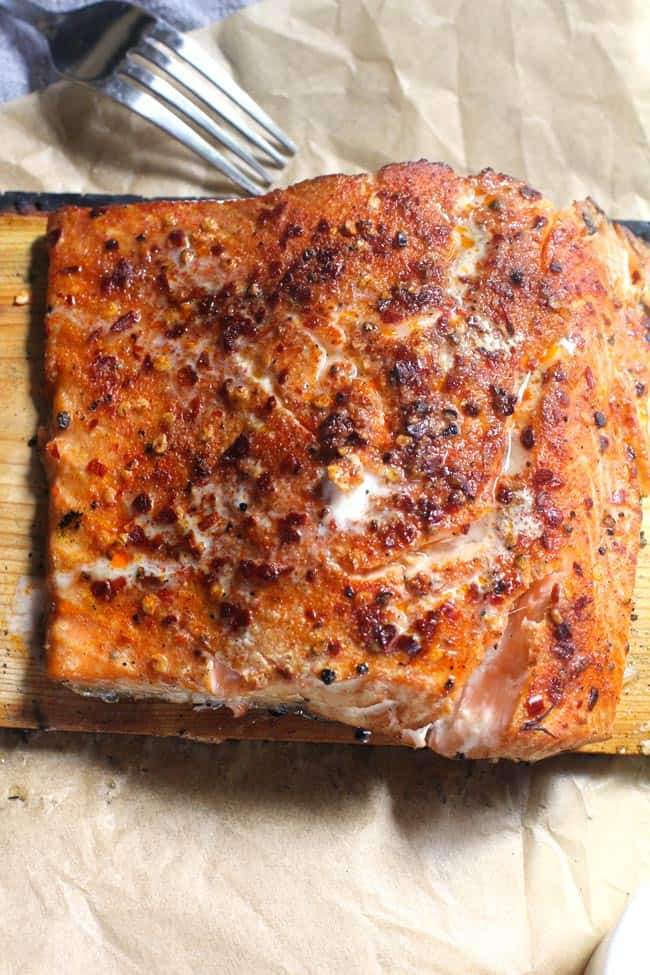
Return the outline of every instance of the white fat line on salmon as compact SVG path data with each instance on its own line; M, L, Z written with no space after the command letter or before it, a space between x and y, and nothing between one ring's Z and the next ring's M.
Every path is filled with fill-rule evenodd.
M553 586L562 580L558 574L552 574L533 584L516 602L514 609L523 608L522 614L511 612L499 642L486 651L482 661L469 677L451 714L432 722L427 738L430 747L449 757L461 753L469 757L476 756L497 748L512 719L532 663L531 655L538 629L546 616Z

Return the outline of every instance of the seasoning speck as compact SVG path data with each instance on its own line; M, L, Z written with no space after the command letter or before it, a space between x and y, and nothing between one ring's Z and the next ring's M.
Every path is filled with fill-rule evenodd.
M71 417L68 412L62 411L57 414L57 426L59 430L63 430L67 429L70 425L71 421Z
M594 414L594 420L597 427L601 428L605 427L607 423L607 419L605 415L600 411L596 411Z
M336 679L336 672L329 668L326 668L321 671L320 676L321 681L326 685L331 685Z
M369 668L367 663L364 662L357 665L356 670L357 674L361 676L365 676L368 672Z
M154 452L159 455L163 454L167 451L168 445L168 439L165 433L161 433L160 435L155 438L152 443L152 448Z
M371 739L372 733L369 729L357 728L354 733L354 736L357 741L361 743L366 743Z

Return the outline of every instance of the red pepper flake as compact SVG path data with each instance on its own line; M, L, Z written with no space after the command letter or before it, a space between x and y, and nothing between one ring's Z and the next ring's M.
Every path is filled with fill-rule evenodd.
M595 388L596 384L596 380L594 376L593 372L588 365L585 369L585 378L587 386L591 389Z
M256 563L251 560L242 560L239 564L239 571L245 579L260 582L274 582L284 573L292 570L283 567L277 563L273 562L263 563Z
M300 527L304 525L307 517L303 514L295 512L291 512L286 516L278 521L278 532L281 542L285 544L295 544L301 541L302 535Z
M496 495L497 500L500 504L507 505L511 502L514 496L514 493L512 489L506 485L503 484L498 487Z
M538 468L533 475L533 484L536 488L541 487L546 487L550 489L554 489L562 487L564 485L564 481L557 475L547 468Z
M586 510L588 511L594 508L594 500L590 497L585 497L583 502Z
M259 475L255 482L255 486L258 493L263 496L273 492L273 485L270 472L266 471Z
M242 432L222 454L219 462L221 466L231 466L244 459L250 455L250 442L247 436Z
M422 617L416 621L415 626L418 632L424 640L429 641L433 638L440 620L439 613L431 609Z
M513 415L516 402L516 395L510 394L500 386L490 385L489 389L492 399L492 404L494 412L498 415L505 417Z
M587 605L592 601L590 596L583 595L577 599L573 605L574 612L577 618L581 618L583 612Z
M403 634L396 640L395 646L398 651L406 653L410 657L415 656L421 652L422 647L418 640L411 635Z
M527 711L530 717L539 717L545 710L545 705L544 700L541 694L534 694L527 699L526 706Z
M86 469L88 473L95 475L99 477L103 477L106 473L107 469L105 465L95 457L88 462Z
M574 656L575 650L575 645L570 641L555 644L551 649L553 654L563 660L567 660Z
M583 577L584 575L584 571L582 567L579 563L574 561L573 564L573 570L578 577Z
M559 527L563 520L563 515L561 510L554 505L547 491L540 491L536 496L535 501L537 510L540 512L545 523L551 527Z
M462 406L463 413L467 416L472 417L479 417L481 410L480 405L474 402L470 401L466 401Z
M288 223L282 232L279 239L279 244L282 249L285 249L289 240L303 236L304 232L302 227L293 223Z
M542 198L542 193L526 184L525 184L520 187L519 192L522 197L527 200L533 201L534 200L538 200Z
M525 449L532 449L535 444L535 435L532 426L528 425L521 431L520 438L520 442Z
M123 576L115 579L96 580L92 582L90 587L92 595L98 599L102 599L106 601L110 601L126 586L126 581Z
M109 274L102 277L100 281L101 290L108 295L112 294L116 291L125 289L132 281L134 274L133 266L124 258L120 258L114 270Z
M132 507L136 512L144 514L152 510L153 503L151 498L147 493L142 493L133 498Z
M156 517L156 521L161 524L165 524L169 525L174 524L178 521L178 514L172 507L166 506L159 511Z
M185 247L187 240L185 233L182 229L178 229L171 230L168 236L168 240L172 246L177 247Z
M111 326L109 331L112 333L120 333L127 330L141 320L141 314L136 309L128 312L116 320Z
M208 480L211 474L211 468L208 459L201 455L196 455L191 459L190 472L192 482L199 484L204 483Z
M553 630L556 640L563 643L572 639L572 630L570 625L566 621L562 620L558 623L553 623Z
M177 374L177 378L180 385L187 387L193 386L197 383L199 378L197 373L191 365L186 365L179 370Z
M180 337L187 332L189 326L185 323L179 323L169 328L165 333L165 337L171 339L175 339Z
M247 608L228 602L222 602L220 608L220 616L222 620L227 621L231 629L235 632L248 626L251 621L251 613Z

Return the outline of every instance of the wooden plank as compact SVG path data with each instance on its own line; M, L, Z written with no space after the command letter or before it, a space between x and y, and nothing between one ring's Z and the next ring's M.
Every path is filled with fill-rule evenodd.
M48 727L60 729L188 736L217 742L226 738L353 742L353 730L342 725L295 716L274 716L262 711L237 720L224 711L201 711L157 701L109 703L81 697L48 681L44 671L41 624L37 622L43 599L42 581L46 490L36 451L30 444L42 413L42 335L46 266L43 215L0 215L0 480L0 666L0 727ZM636 607L629 668L632 677L624 689L613 738L586 750L610 753L646 753L650 745L650 546L642 549L636 589ZM646 504L644 524L650 538L650 504ZM375 736L376 743L388 743L387 739ZM28 304L20 304L23 295L29 296Z

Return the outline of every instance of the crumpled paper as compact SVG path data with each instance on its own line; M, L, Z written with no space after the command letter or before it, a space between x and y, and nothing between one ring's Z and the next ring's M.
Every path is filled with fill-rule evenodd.
M443 762L430 754L387 748L241 743L207 746L181 741L56 734L0 734L0 830L2 969L11 975L217 972L274 975L580 975L594 946L622 909L626 895L650 875L650 765L641 758L564 757L535 767ZM535 0L474 3L449 0L269 0L197 36L213 54L220 47L241 82L295 138L302 150L281 177L281 183L330 171L374 169L389 161L427 156L469 171L488 165L525 177L560 204L590 193L613 216L649 219L650 62L647 57L650 9L642 0L619 5ZM227 191L221 178L145 123L92 92L61 85L1 108L0 181L4 189L188 195Z

